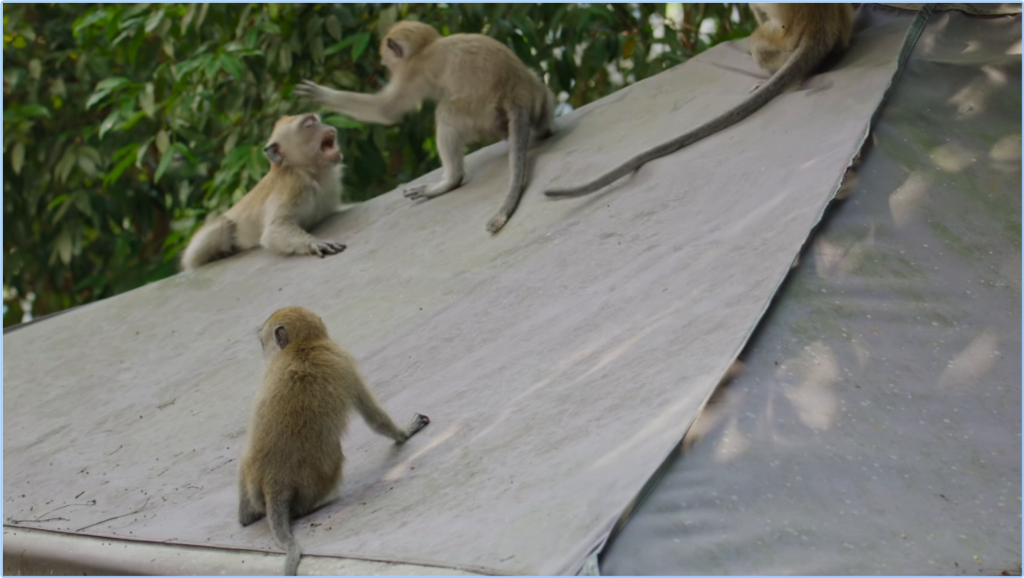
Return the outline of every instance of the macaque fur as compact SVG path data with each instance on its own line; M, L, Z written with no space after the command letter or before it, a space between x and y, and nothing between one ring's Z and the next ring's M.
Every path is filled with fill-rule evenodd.
M321 319L310 311L300 307L288 307L274 312L258 332L266 363L264 382L256 396L240 467L239 488L240 498L238 514L241 526L248 526L266 515L275 541L287 552L284 575L296 575L302 551L291 533L290 520L305 515L334 498L342 478L343 454L340 439L346 430L351 409L359 412L372 430L401 444L430 423L426 416L416 414L404 428L397 426L363 381L353 358L330 338Z
M336 210L341 200L341 155L336 146L336 129L323 124L315 113L295 116L285 116L277 121L264 151L271 165L268 173L237 203L224 214L205 224L196 232L183 254L181 265L183 270L190 270L212 261L232 255L240 251L262 246L281 254L316 255L321 257L338 253L345 249L345 245L337 242L319 240L305 230L322 221Z
M442 180L434 185L405 186L403 195L411 199L430 199L444 194L460 186L464 178L463 147L477 138L499 138L509 140L510 183L504 203L487 225L487 231L495 233L503 227L517 207L525 186L527 149L531 135L540 140L550 136L555 101L552 93L519 59L509 48L488 36L477 34L453 34L443 38L433 26L414 21L400 21L389 30L380 45L381 58L389 74L388 84L381 92L372 95L333 90L308 82L296 88L299 94L323 106L361 121L391 125L426 100L438 102L435 115L437 145L443 168Z
M680 136L645 151L588 183L574 187L550 189L544 192L549 197L579 196L594 192L635 171L648 162L671 153L731 126L750 115L780 94L790 85L809 76L831 55L848 48L853 28L853 11L850 4L749 4L760 26L749 37L750 53L759 66L775 73L766 82L757 84L748 98L727 112Z

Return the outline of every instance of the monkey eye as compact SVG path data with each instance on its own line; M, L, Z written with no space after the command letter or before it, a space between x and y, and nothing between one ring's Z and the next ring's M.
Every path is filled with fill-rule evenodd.
M316 117L312 116L306 118L303 122L302 126L305 128L309 128L314 126L317 124L318 120Z

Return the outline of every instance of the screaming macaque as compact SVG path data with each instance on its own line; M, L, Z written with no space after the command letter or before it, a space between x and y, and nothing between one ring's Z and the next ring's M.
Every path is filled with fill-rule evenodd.
M350 411L356 410L374 431L401 444L430 423L426 416L417 414L401 429L376 399L357 370L355 360L329 337L325 326L318 316L302 307L288 307L274 312L258 332L266 363L264 382L256 397L240 466L238 515L241 526L248 526L266 515L275 541L287 552L284 575L296 575L302 551L291 533L291 519L305 515L334 498L342 477L343 454L340 439L346 429Z
M192 238L182 257L182 270L190 270L212 261L261 245L280 254L316 255L321 257L338 253L345 249L345 245L337 242L319 240L305 230L322 221L336 210L341 200L341 155L336 146L336 129L321 123L319 116L311 113L295 116L284 116L276 123L264 152L271 164L269 172L236 204L223 215L203 225Z
M853 29L853 11L850 4L755 4L751 3L750 7L760 25L749 38L750 52L759 66L776 73L769 79L755 86L752 94L745 100L727 112L680 136L645 151L588 183L574 187L550 189L544 193L551 197L579 196L594 192L635 171L648 162L669 154L729 127L752 114L796 81L805 79L824 62L826 58L848 47Z
M389 73L389 82L382 92L372 95L333 90L308 81L296 89L298 94L323 106L361 121L391 125L426 100L436 101L436 139L443 170L442 180L434 185L405 186L404 196L411 199L430 199L447 193L461 185L464 177L463 146L478 138L500 138L509 140L510 184L504 203L487 225L487 231L495 233L503 227L517 207L525 186L527 150L531 134L539 140L551 136L554 107L554 95L518 58L510 49L490 37L478 34L455 34L442 38L433 26L414 21L400 21L390 29L380 45L381 58Z

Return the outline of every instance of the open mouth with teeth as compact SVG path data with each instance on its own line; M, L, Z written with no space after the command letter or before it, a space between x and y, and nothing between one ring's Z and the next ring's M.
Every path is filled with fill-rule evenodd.
M341 162L341 154L336 145L336 132L333 130L329 130L322 135L320 146L321 152L330 162Z
M322 152L328 152L334 149L336 144L336 138L334 133L328 133L322 137L321 143L320 147Z

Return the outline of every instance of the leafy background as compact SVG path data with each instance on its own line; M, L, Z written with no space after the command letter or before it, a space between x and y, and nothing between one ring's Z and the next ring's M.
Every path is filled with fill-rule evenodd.
M386 79L376 48L382 34L398 19L417 19L434 25L444 34L479 31L506 44L550 86L568 111L677 64L717 43L748 35L754 19L743 4L249 4L3 4L3 90L4 326L110 296L176 273L178 253L209 213L225 209L254 185L269 167L260 150L276 118L300 110L290 93L302 78L362 93L380 90ZM439 166L430 105L394 126L365 125L335 114L325 119L341 129L338 143L346 160L345 191L347 202L369 199Z

